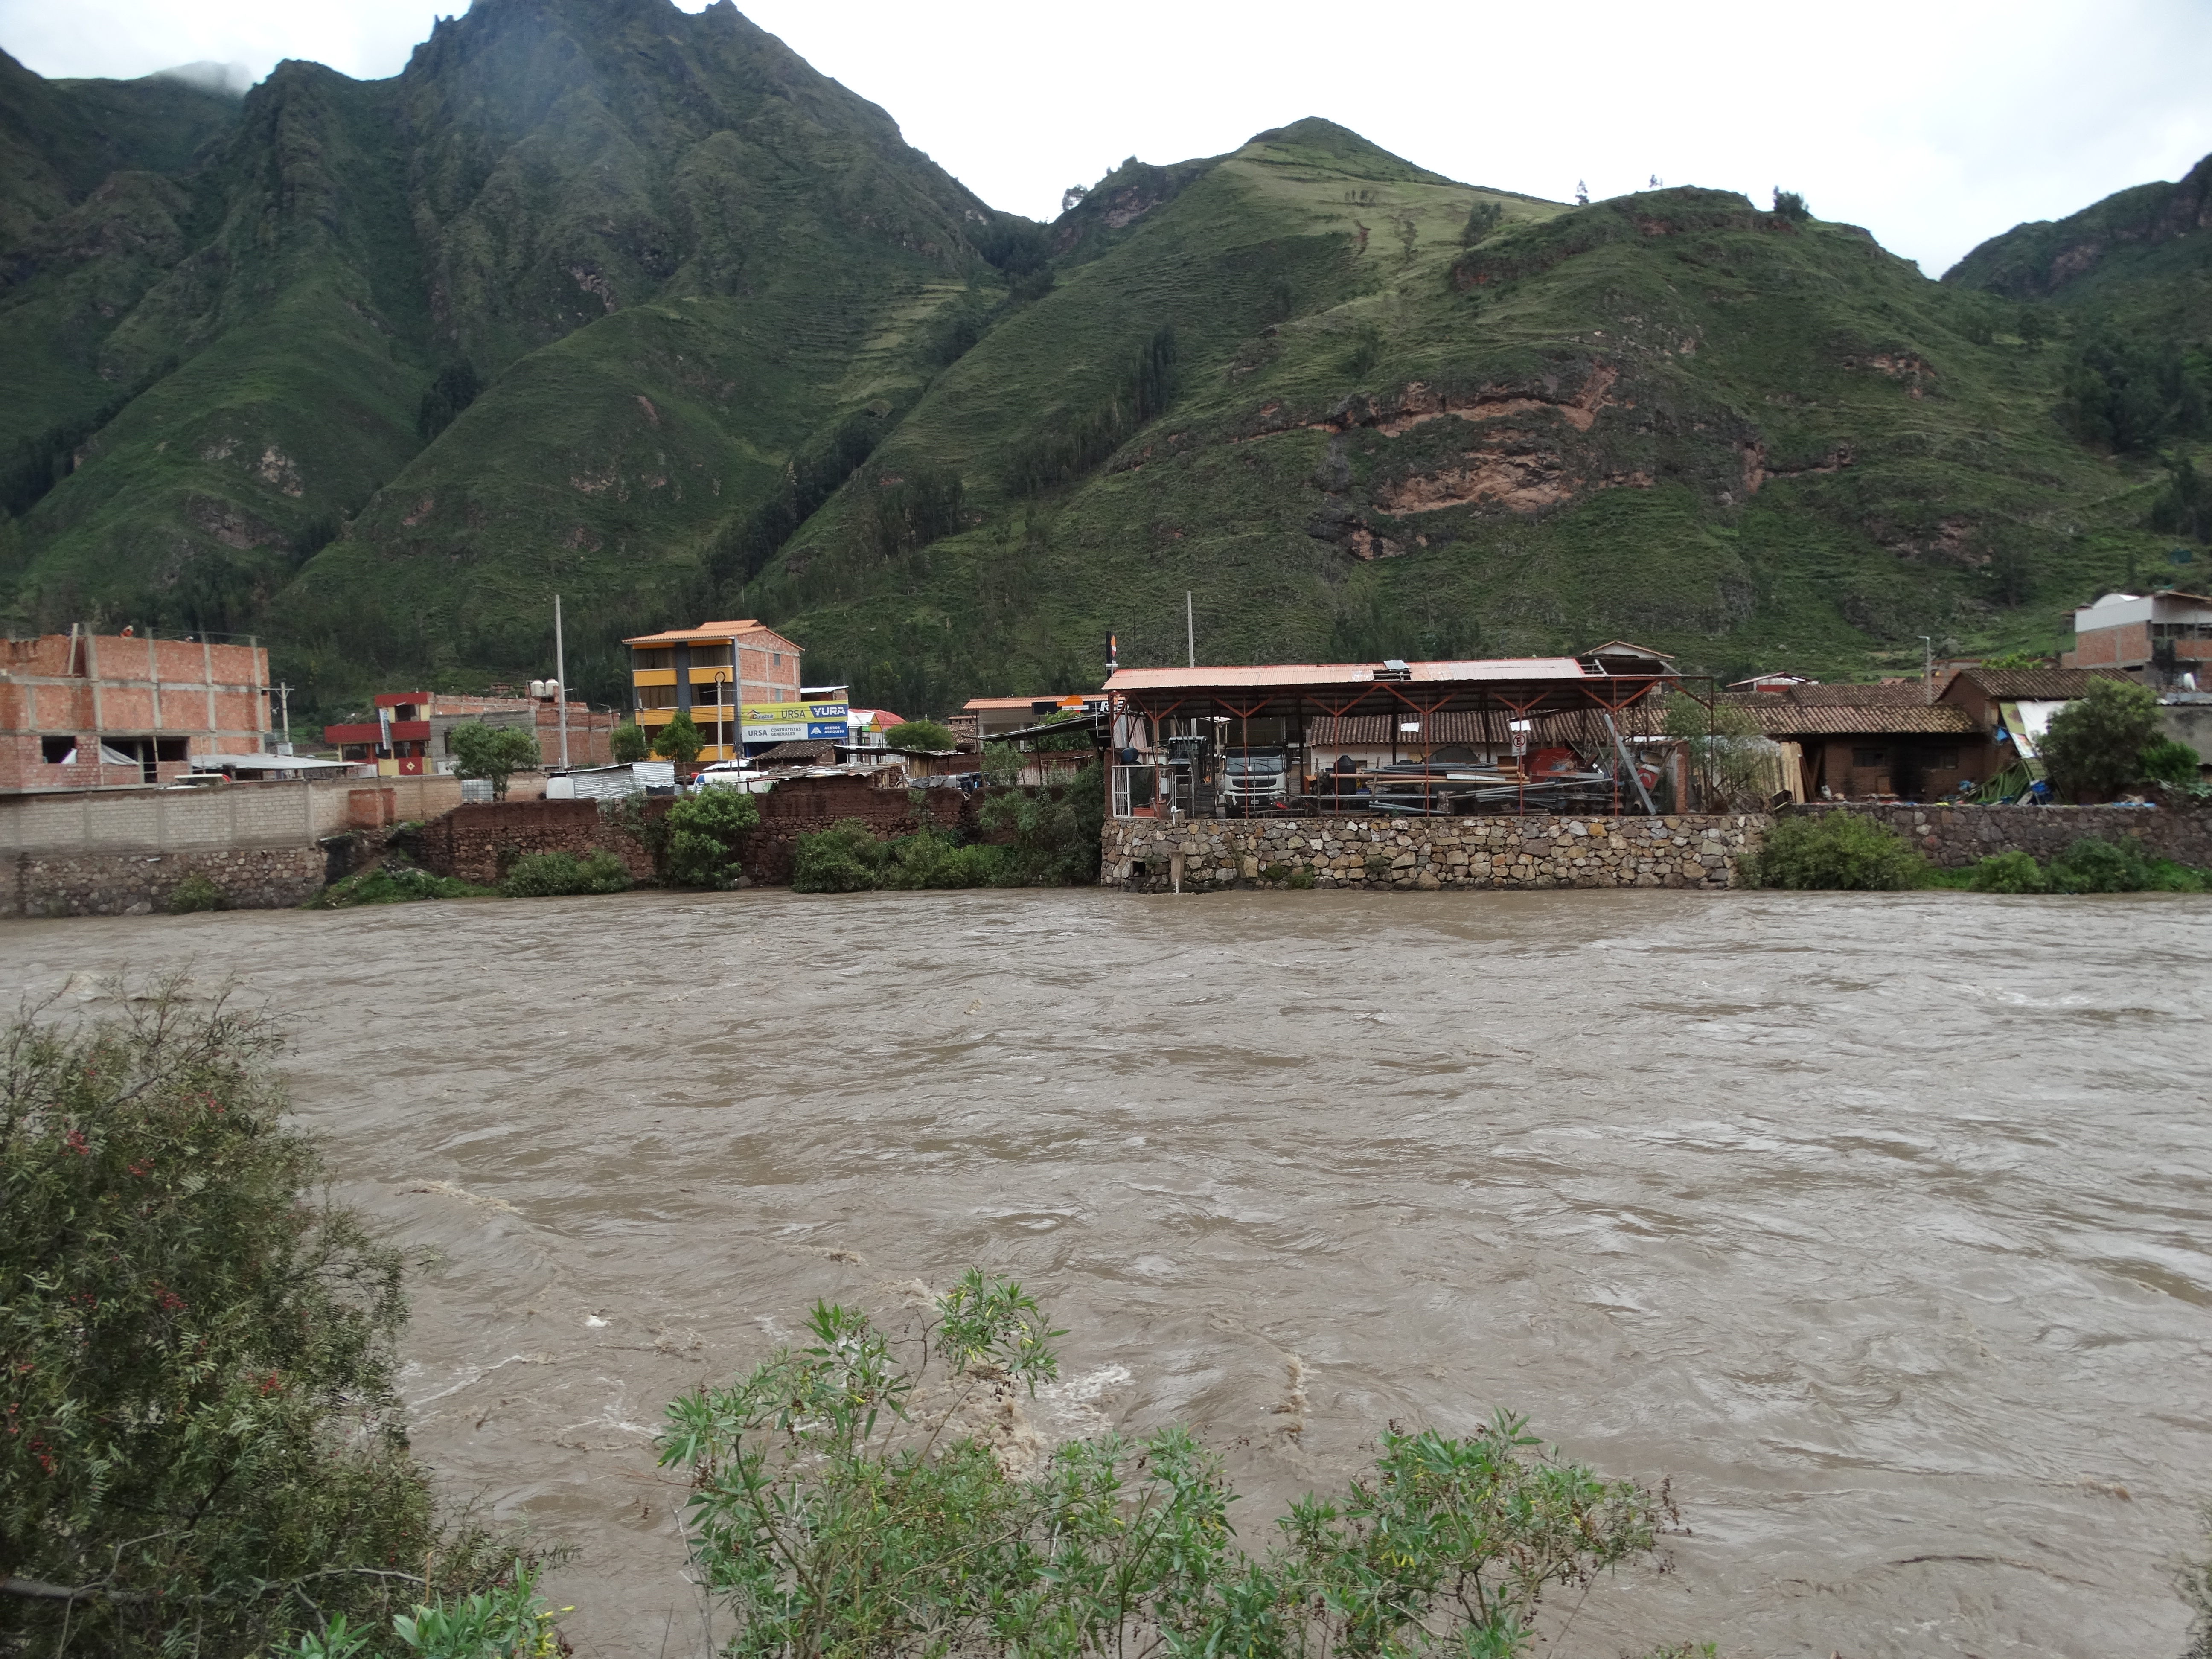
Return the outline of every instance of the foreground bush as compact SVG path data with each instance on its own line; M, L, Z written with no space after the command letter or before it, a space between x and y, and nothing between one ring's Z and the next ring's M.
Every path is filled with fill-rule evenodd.
M740 848L743 837L760 823L757 803L749 792L711 785L676 801L659 824L662 872L672 885L722 890L732 889L743 874Z
M1452 1654L1464 1659L1507 1659L1529 1644L1542 1595L1652 1550L1665 1500L1540 1452L1518 1419L1502 1413L1472 1437L1385 1431L1372 1473L1335 1499L1310 1497L1291 1506L1263 1556L1238 1549L1226 1516L1231 1498L1219 1458L1180 1427L1130 1443L1115 1436L1061 1446L1034 1476L1010 1474L990 1448L962 1428L1010 1409L1016 1393L1057 1375L1053 1332L1019 1286L970 1271L909 1340L896 1340L856 1309L817 1304L807 1347L781 1352L731 1388L702 1387L669 1407L659 1461L688 1470L693 1486L687 1527L697 1569L738 1620L728 1653L759 1659L988 1652L1069 1659L1123 1653L1238 1656Z
M314 1200L318 1164L306 1139L283 1124L283 1099L267 1067L276 1040L254 1021L221 1012L192 1018L167 997L123 1021L70 1034L19 1021L6 1032L0 1123L0 1562L12 1583L0 1600L0 1633L52 1651L66 1622L81 1652L154 1652L173 1628L200 1654L246 1653L316 1608L374 1617L394 1604L392 1563L422 1563L436 1534L426 1480L407 1454L395 1398L393 1339L403 1317L398 1254L372 1243L349 1213Z
M555 851L526 856L514 861L502 878L498 891L507 897L539 897L610 894L627 890L633 884L627 865L611 851L600 848L581 860L567 852Z
M1844 811L1784 817L1774 824L1748 868L1756 885L1798 890L1899 890L1919 886L1929 868L1925 860L1895 830L1875 820Z

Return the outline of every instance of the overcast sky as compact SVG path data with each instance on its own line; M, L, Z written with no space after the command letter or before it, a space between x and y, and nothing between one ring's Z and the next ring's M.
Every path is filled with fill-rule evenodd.
M1460 179L1564 200L1585 179L1594 198L1644 186L1650 178L1741 190L1764 205L1774 185L1800 191L1820 216L1856 222L1936 276L1979 240L2024 220L2061 216L2125 185L2179 175L2212 148L2212 0L1865 0L1844 8L1759 3L1504 5L1492 0L1400 0L1395 5L1038 3L1038 0L756 0L740 8L828 74L888 109L912 142L994 205L1048 219L1067 185L1092 182L1128 154L1159 162L1229 150L1255 131L1311 114L1332 118L1413 161ZM310 58L359 77L397 73L436 8L374 0L0 0L0 46L46 76L132 76L197 59L236 64L256 77L283 57Z

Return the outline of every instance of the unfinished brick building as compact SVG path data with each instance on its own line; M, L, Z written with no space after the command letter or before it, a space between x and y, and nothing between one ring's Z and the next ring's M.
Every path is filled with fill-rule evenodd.
M74 629L70 633L0 641L0 793L163 783L189 772L191 755L260 753L269 745L267 650L257 645L216 644L208 641L94 635Z

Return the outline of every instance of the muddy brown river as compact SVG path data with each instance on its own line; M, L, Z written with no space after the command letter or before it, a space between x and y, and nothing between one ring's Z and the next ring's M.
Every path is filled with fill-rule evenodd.
M1597 1587L1551 1652L1601 1656L1696 1637L1728 1655L2179 1656L2188 1620L2168 1581L2212 1490L2212 900L1622 893L1127 896L1090 892L812 896L752 893L0 924L0 991L91 997L90 975L185 967L202 994L225 979L286 1023L298 1109L325 1139L339 1190L416 1255L405 1380L416 1444L448 1489L582 1547L553 1587L581 1655L700 1655L708 1636L650 1438L667 1398L762 1358L822 1296L895 1310L903 1282L943 1285L971 1263L1017 1274L1070 1330L1063 1378L1026 1412L1038 1440L1187 1419L1229 1451L1248 1543L1289 1496L1340 1482L1385 1421L1469 1430L1500 1403L1606 1473L1672 1478L1688 1532L1668 1540L1672 1571L1630 1571Z

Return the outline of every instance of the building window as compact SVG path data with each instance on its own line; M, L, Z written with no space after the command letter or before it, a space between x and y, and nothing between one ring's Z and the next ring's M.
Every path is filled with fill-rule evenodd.
M731 647L727 644L718 646L694 646L691 649L690 663L693 669L729 666L732 661Z
M643 709L672 708L677 706L678 687L672 685L644 685L636 689L637 707Z
M1886 750L1877 748L1854 748L1852 765L1856 768L1874 768L1884 765Z
M76 757L78 740L72 735L48 735L40 738L42 761L49 764L64 764L72 763Z
M1933 749L1926 751L1923 764L1926 769L1948 772L1958 770L1959 750L1954 747Z
M672 669L676 665L674 647L640 648L634 651L633 668L640 672Z

